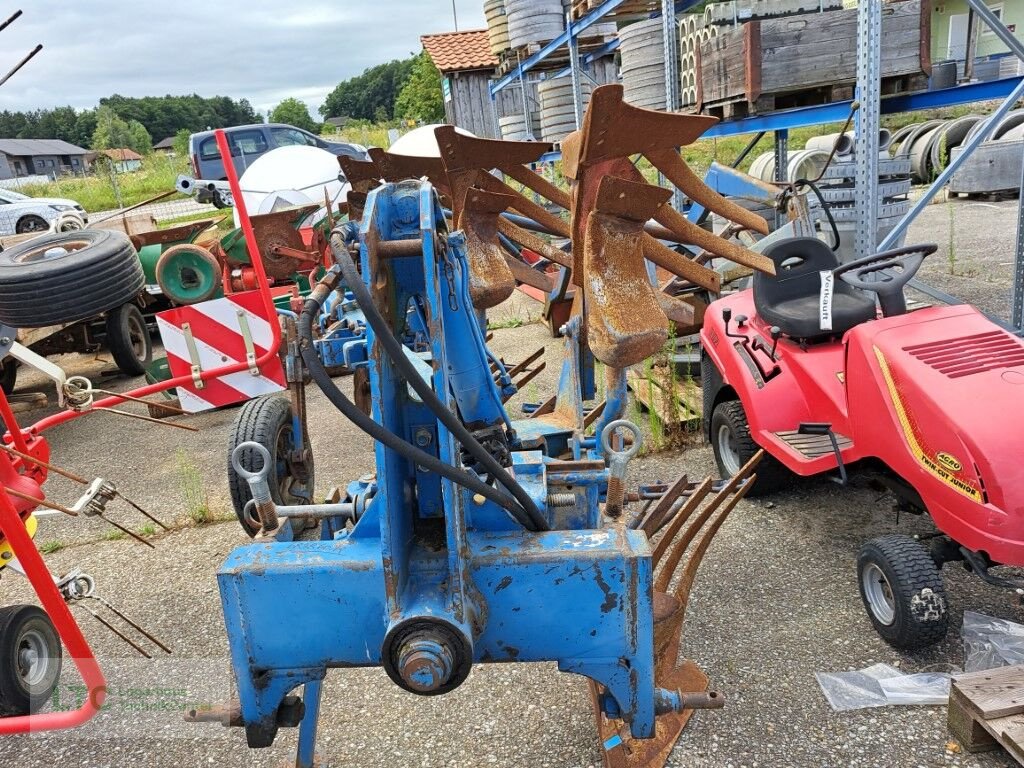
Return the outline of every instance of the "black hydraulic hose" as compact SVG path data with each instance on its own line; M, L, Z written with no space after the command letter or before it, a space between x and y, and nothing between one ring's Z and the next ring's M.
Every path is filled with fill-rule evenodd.
M430 383L426 382L405 355L402 344L394 335L385 319L377 309L370 294L357 270L340 237L334 233L329 244L336 262L340 268L347 287L352 292L368 323L375 333L375 340L380 343L400 374L419 396L424 405L428 408L472 457L516 499L527 517L519 521L530 530L539 531L549 530L547 522L529 495L479 442L435 394Z
M409 461L450 480L474 493L482 495L505 509L518 521L529 529L533 530L523 510L507 495L484 482L471 473L454 467L397 436L367 416L336 386L320 360L313 341L312 326L314 315L319 312L323 302L332 289L330 282L337 283L338 273L326 275L318 286L328 289L319 294L315 291L307 300L299 317L300 354L313 380L332 404L359 429L387 447L399 453Z

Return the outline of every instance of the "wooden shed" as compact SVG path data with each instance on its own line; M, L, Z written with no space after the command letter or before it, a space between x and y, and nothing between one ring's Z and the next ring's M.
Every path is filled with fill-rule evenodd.
M421 40L425 50L441 73L446 121L481 137L500 138L495 108L489 93L489 86L499 62L491 50L487 30L466 31L422 36Z

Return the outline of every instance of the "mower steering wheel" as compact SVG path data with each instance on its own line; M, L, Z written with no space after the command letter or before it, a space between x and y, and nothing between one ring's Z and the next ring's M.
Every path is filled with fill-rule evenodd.
M906 314L906 304L903 289L915 275L921 266L925 258L939 250L936 244L921 244L894 249L867 256L840 266L833 271L833 275L839 278L852 287L877 294L884 317Z

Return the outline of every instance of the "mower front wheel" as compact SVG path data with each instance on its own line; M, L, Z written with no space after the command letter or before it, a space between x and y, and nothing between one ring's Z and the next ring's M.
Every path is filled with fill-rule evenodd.
M721 477L727 479L737 474L740 470L761 448L752 438L748 420L742 405L738 400L719 402L713 410L710 422L710 437L714 455ZM748 497L762 496L781 490L793 482L794 475L772 456L766 454L758 466L756 481L747 493Z
M858 581L863 602L874 627L886 642L900 649L913 650L926 647L944 639L948 629L948 615L945 591L941 573L931 556L919 543L909 536L894 534L873 539L862 547L858 560Z

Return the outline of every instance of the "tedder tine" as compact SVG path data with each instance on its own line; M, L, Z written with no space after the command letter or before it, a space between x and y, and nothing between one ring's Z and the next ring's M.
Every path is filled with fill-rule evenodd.
M678 498L691 487L688 476L685 472L665 489L659 497L655 497L643 510L643 514L638 516L628 524L630 528L643 530L650 540L657 526L650 521L655 518L661 518L666 515Z
M760 452L712 497L710 502L690 523L679 542L672 542L679 530L708 497L713 485L712 478L707 478L694 489L674 517L668 517L676 499L684 489L683 478L678 479L646 516L640 526L657 530L656 520L669 520L652 556L655 569L668 552L667 562L661 567L655 584L653 605L654 613L655 679L657 687L680 692L686 704L682 712L660 715L657 720L655 736L650 739L633 739L627 723L604 715L599 704L602 690L592 682L590 688L600 739L604 749L603 760L605 768L660 768L666 764L681 733L696 708L718 708L724 705L724 696L708 690L709 679L690 659L678 660L683 622L689 595L699 566L715 535L727 517L746 493L755 477L752 472L764 453ZM693 548L674 590L669 593L675 570L691 543Z
M753 468L759 463L763 455L763 451L759 451L718 492L707 506L694 520L684 533L682 538L673 545L666 562L655 580L655 590L663 593L667 592L675 571L686 550L706 522L727 497L735 491L752 473Z
M655 545L652 556L652 568L657 568L675 537L684 524L705 499L711 489L713 482L709 476L698 486L675 514L664 533Z

